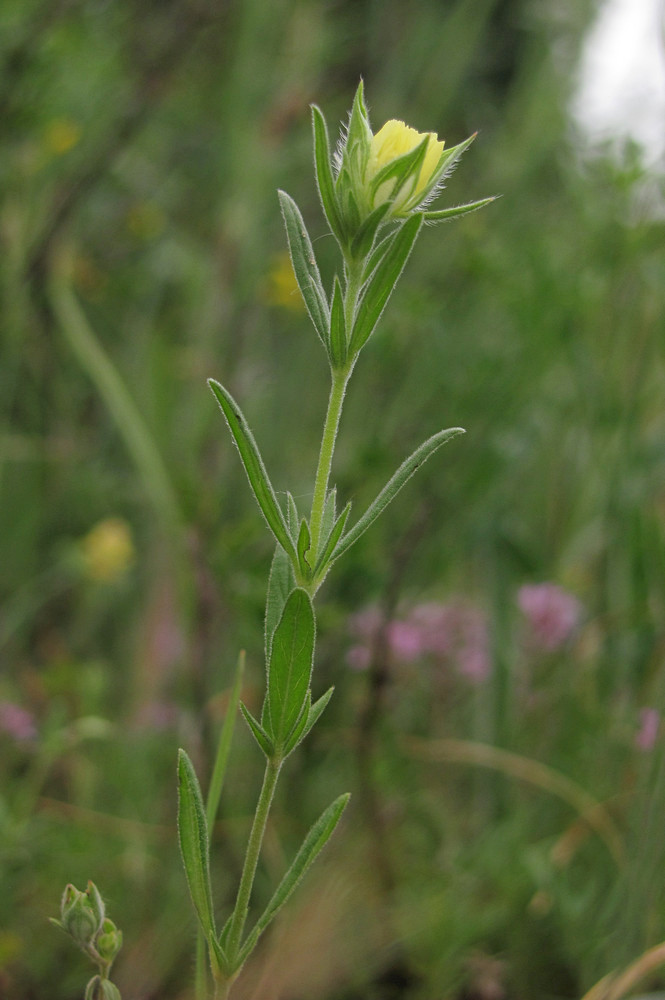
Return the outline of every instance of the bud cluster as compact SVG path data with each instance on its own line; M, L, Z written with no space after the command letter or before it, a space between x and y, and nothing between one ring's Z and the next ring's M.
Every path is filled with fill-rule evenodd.
M122 945L123 934L106 915L104 902L95 884L90 880L85 891L79 890L71 883L66 886L61 901L60 920L52 919L52 923L62 928L78 946L98 967L98 973L88 983L85 994L85 1000L120 1000L120 994L116 986L109 981L108 976L112 965Z

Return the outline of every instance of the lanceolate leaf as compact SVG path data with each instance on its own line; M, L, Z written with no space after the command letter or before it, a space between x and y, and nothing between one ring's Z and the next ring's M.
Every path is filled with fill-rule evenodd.
M301 214L296 204L288 194L280 190L278 193L285 225L294 273L304 301L316 331L324 346L328 349L329 309L312 246Z
M420 466L442 445L457 435L464 433L463 428L450 428L432 436L417 449L402 464L361 518L347 534L343 536L336 549L334 555L335 560L340 557L367 529L391 501Z
M347 342L343 296L339 280L335 274L330 320L330 359L333 367L340 368L345 364L347 357Z
M240 706L243 716L256 740L260 748L267 758L272 757L275 748L269 736L261 725L241 701Z
M276 545L269 577L267 594L265 620L265 655L266 665L269 661L273 635L281 617L288 596L295 586L295 578L292 565L289 559L281 545Z
M325 120L320 110L316 105L312 105L312 116L314 140L314 147L317 184L323 209L332 231L341 244L344 240L344 230L338 208L337 203L331 165L329 142Z
M352 256L359 259L366 257L372 247L378 229L389 210L391 203L387 201L372 211L353 238L351 249Z
M283 752L285 757L289 755L302 739L308 723L311 709L311 692L308 690L305 701L300 716L285 743Z
M270 725L269 734L278 752L282 750L286 739L293 729L300 716L308 694L312 668L315 637L315 622L311 599L304 589L295 588L287 599L282 616L274 634L268 676L267 702L268 710L264 717L264 726Z
M178 756L178 830L181 853L192 900L205 936L213 953L213 957L221 968L225 967L226 959L216 940L216 936L209 868L209 847L206 817L200 787L192 763L184 750L180 749Z
M228 391L219 383L210 378L209 384L221 407L237 446L251 486L258 503L276 539L294 563L297 557L293 543L289 535L282 511L278 504L264 464L253 436L238 405Z
M341 536L347 521L351 508L351 502L349 502L342 512L331 530L324 547L319 557L315 570L315 576L322 572L333 555L338 542Z
M311 538L308 524L306 519L302 517L297 543L297 554L301 575L307 579L311 578L312 568L307 558L311 546Z
M359 304L348 353L354 355L361 349L373 331L393 289L405 265L418 234L423 220L421 214L416 213L408 219L393 238L388 249L369 280Z
M336 828L349 798L349 794L344 794L334 801L319 818L311 829L289 869L283 878L264 912L248 937L239 959L239 965L243 964L251 953L262 933L287 901L304 875L316 859Z
M423 214L424 218L427 223L435 223L464 215L477 210L487 205L496 200L496 196L492 196L478 201L448 208L440 210L425 211Z

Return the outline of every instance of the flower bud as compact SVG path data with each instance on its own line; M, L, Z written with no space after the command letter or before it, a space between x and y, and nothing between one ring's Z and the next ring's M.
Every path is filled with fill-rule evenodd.
M406 214L420 204L428 194L436 180L445 142L438 140L436 133L420 133L400 120L389 120L372 138L364 180L370 191L370 204L373 209L387 202L392 202L389 215L396 217ZM411 164L401 161L406 169L401 171L398 161L422 145L425 151L419 156L414 157Z
M107 979L103 979L98 974L89 981L86 988L84 1000L121 1000L121 995L118 989L112 982Z
M110 919L106 918L103 922L101 930L95 942L95 947L100 957L110 966L121 948L123 939L122 931L118 929Z
M104 905L98 892L93 883L89 883L88 891L84 892L77 890L72 884L68 884L63 895L61 905L61 923L63 928L79 945L84 946L91 944L101 925L104 914Z

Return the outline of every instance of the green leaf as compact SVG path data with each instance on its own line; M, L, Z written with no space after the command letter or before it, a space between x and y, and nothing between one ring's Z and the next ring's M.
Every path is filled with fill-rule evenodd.
M268 734L260 723L253 716L241 701L240 706L243 716L256 740L260 748L268 759L272 757L275 749L273 743Z
M299 516L296 503L291 493L288 490L286 494L287 500L287 524L290 535L295 542L297 539L299 528Z
M334 555L335 560L341 556L367 529L382 512L416 471L440 446L460 434L464 433L463 428L451 428L439 432L428 439L405 460L361 518L341 540L336 549Z
M304 705L293 729L286 739L283 753L285 759L301 741L309 719L309 715L311 708L311 693L308 689Z
M209 384L218 401L226 419L237 447L253 492L266 520L276 539L294 563L298 558L281 510L277 502L274 491L259 451L253 436L237 403L224 387L213 379L208 379Z
M297 543L297 552L299 565L302 576L306 579L310 579L312 574L312 568L306 557L310 551L311 545L311 540L309 528L306 518L302 517Z
M200 787L192 764L184 749L178 751L178 830L181 853L192 900L198 917L212 954L220 968L224 968L228 962L216 939L215 925L209 867L209 845L206 818Z
M424 211L423 216L426 223L435 223L464 215L477 210L487 205L496 200L497 196L492 196L481 200L452 207L446 209L430 211Z
M334 555L337 544L341 536L347 521L351 508L351 502L349 502L344 509L335 523L328 536L317 562L314 575L317 577L324 572L327 565Z
M367 284L359 304L349 346L349 353L354 356L363 346L373 331L403 269L409 256L422 224L422 214L416 213L407 220L393 238L390 245Z
M345 239L345 235L336 197L331 165L329 143L326 123L322 113L316 105L312 105L312 116L315 162L317 185L323 210L333 233L339 242L343 244Z
M351 254L354 258L359 259L365 258L370 252L377 232L390 208L390 202L385 202L371 212L354 237L351 246Z
M334 691L333 686L310 707L308 714L307 722L298 741L301 742L307 736L322 714L330 700Z
M249 935L239 957L239 966L245 962L253 950L260 936L275 916L288 900L304 875L314 862L334 831L349 800L349 794L344 794L335 800L323 813L312 827L290 867L278 886L266 909Z
M342 368L346 361L348 349L344 311L343 295L338 277L335 274L330 319L330 360L334 368Z
M362 281L364 286L368 280L372 275L381 260L387 252L394 238L399 230L395 229L379 242L372 252L364 267Z
M332 529L336 519L336 500L337 494L336 487L333 487L328 493L326 500L322 517L320 537L325 538Z
M288 597L282 616L274 634L268 676L267 704L270 729L268 733L278 752L282 750L286 739L295 726L307 698L312 670L315 635L315 622L311 599L304 589L295 588Z
M282 614L288 596L295 586L295 577L292 564L281 545L277 545L272 561L268 583L266 604L265 623L265 661L269 663L273 635Z
M431 189L436 186L440 186L445 179L450 176L455 169L462 155L477 137L477 133L474 133L458 145L443 150L437 166L433 172L432 178L422 197L427 197Z
M303 218L295 202L288 194L280 190L278 194L284 220L291 259L295 276L308 312L318 335L324 346L328 350L329 309L313 249Z

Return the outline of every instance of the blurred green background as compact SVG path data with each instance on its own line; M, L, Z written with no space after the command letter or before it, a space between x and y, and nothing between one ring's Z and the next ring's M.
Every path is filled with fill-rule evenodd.
M665 938L664 850L665 758L659 727L665 677L665 385L662 173L647 175L636 148L584 158L568 110L593 5L582 0L272 0L5 0L0 9L1 360L0 365L0 995L7 1000L75 1000L91 973L64 935L48 925L66 882L96 881L126 939L115 978L127 1000L192 998L194 921L178 856L175 827L175 756L185 745L206 783L238 649L248 650L244 699L254 708L263 692L262 615L272 546L205 378L221 380L243 405L276 486L307 507L328 388L326 359L293 290L275 189L286 188L302 207L329 288L336 260L314 192L308 105L318 102L335 134L362 75L374 127L395 116L454 143L479 130L439 205L502 194L490 208L423 234L377 334L358 362L342 424L333 478L358 515L414 446L442 427L461 424L468 431L432 459L332 574L320 596L316 694L333 682L337 692L321 724L285 772L256 890L263 902L315 816L339 792L352 790L352 804L327 853L247 970L238 1000L519 1000L580 997L599 978ZM247 732L239 726L212 856L220 911L232 900L262 764ZM423 646L422 620L430 613L447 633Z

